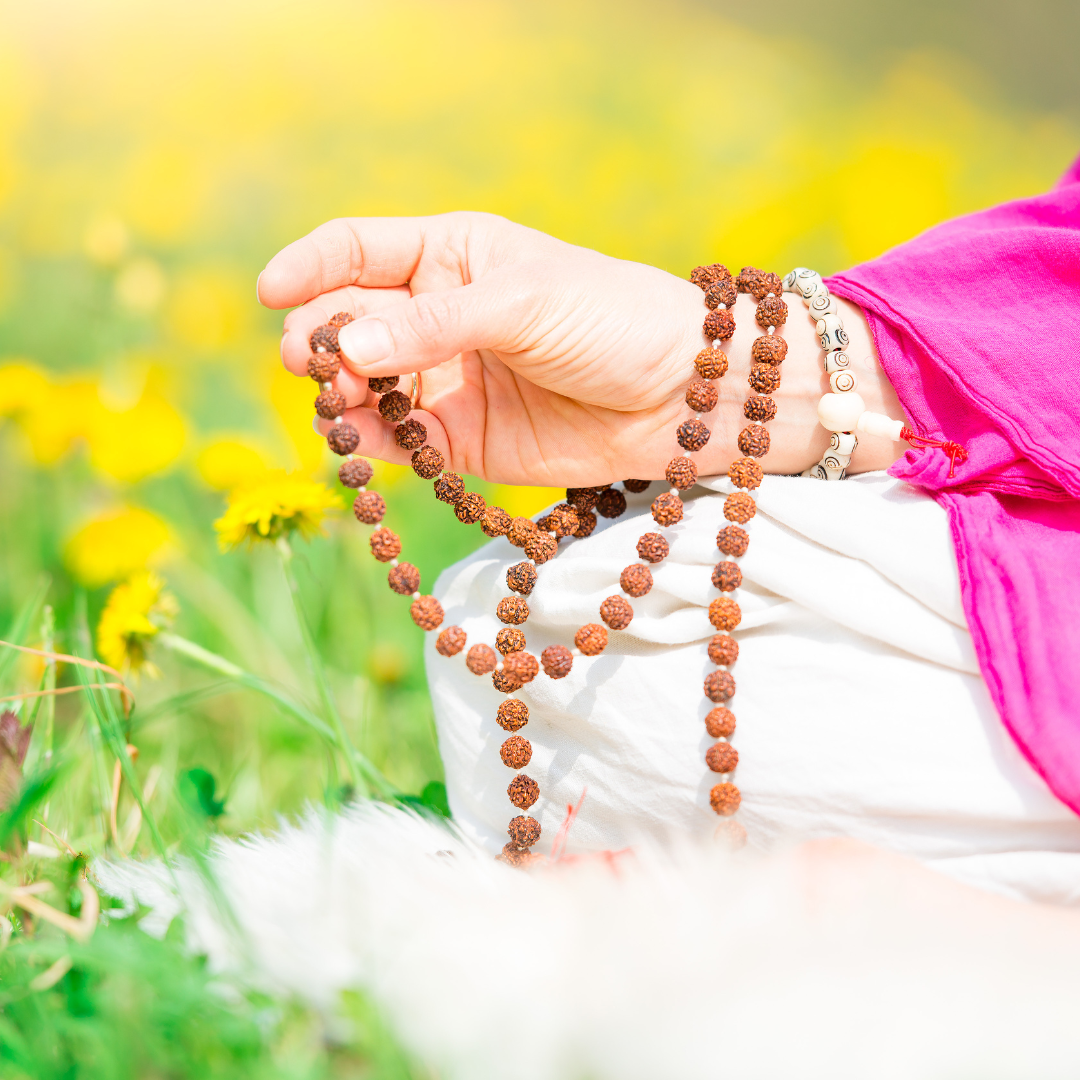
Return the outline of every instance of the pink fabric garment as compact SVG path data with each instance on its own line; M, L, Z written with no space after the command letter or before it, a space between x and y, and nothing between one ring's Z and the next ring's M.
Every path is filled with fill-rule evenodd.
M970 455L949 479L949 458L941 449L910 449L889 473L926 489L947 509L951 523L966 614L984 678L1002 720L1024 754L1063 802L1080 814L1080 158L1052 191L947 222L870 262L841 273L827 282L831 290L865 309L883 367L917 433L964 444Z

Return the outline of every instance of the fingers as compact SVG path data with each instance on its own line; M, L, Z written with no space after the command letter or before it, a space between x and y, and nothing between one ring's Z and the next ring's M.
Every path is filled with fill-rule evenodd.
M384 420L376 410L371 408L349 408L343 418L357 429L360 439L355 454L374 458L396 464L410 465L413 451L399 447L394 434L397 425ZM448 436L442 424L433 414L414 409L408 418L417 420L427 428L427 444L436 447L448 462L450 457ZM317 419L315 423L316 430L325 437L334 425L332 421Z

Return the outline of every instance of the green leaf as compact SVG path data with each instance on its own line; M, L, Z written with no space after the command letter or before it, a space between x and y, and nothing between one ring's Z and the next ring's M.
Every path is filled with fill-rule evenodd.
M215 820L223 814L225 807L225 800L216 798L216 780L210 772L200 767L187 770L183 775L183 783L188 802L206 817Z
M452 817L445 785L442 781L431 781L424 788L420 797L423 804L442 816L448 818Z

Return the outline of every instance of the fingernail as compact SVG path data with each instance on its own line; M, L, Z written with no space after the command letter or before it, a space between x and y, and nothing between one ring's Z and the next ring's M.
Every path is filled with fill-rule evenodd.
M316 434L322 437L322 433L319 426L319 421L320 419L318 415L312 417L312 427Z
M261 304L260 293L260 286L261 278L265 272L265 270L258 275L256 286L256 298L257 302Z
M339 331L338 339L341 350L350 361L361 366L377 362L388 357L394 348L387 326L380 320L372 318L359 320L348 324Z

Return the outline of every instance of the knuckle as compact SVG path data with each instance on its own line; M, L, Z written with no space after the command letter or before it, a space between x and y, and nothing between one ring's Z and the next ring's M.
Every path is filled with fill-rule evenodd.
M453 306L448 297L438 292L418 295L413 302L409 328L417 343L423 347L428 347L440 344L451 329L455 322Z

